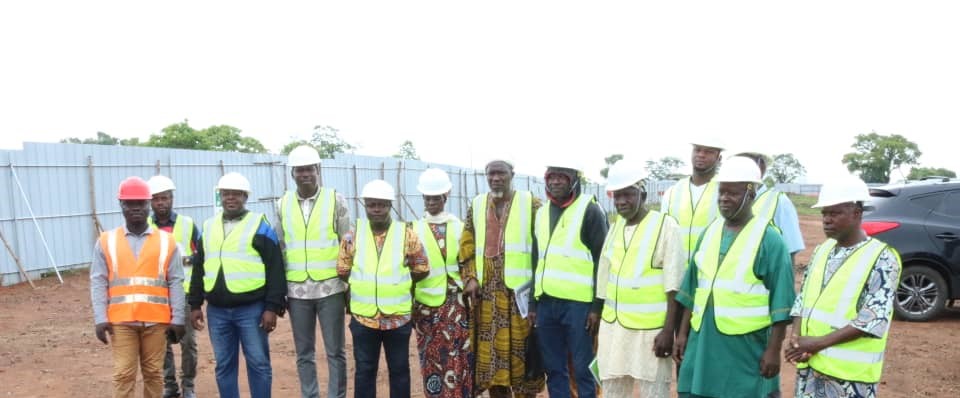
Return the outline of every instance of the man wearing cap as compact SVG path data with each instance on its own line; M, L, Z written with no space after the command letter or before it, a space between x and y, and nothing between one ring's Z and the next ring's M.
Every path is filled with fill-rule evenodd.
M660 211L676 218L681 228L682 246L686 257L685 263L689 262L694 247L703 230L717 217L717 182L713 181L721 160L721 153L726 145L715 139L702 139L692 143L692 152L691 156L692 174L688 179L682 179L665 191L661 199Z
M793 271L788 251L782 237L767 219L753 216L752 205L760 179L760 170L751 159L733 156L718 173L718 206L721 216L711 223L698 241L676 300L685 308L674 350L674 359L680 363L677 391L681 397L779 397L780 354L791 307L795 298Z
M206 318L209 323L209 333L216 361L216 379L220 397L229 398L239 397L238 377L239 351L242 345L251 396L255 398L271 397L272 367L270 362L268 336L275 328L277 316L283 313L286 290L283 260L277 236L263 214L247 210L245 205L251 192L249 181L239 173L231 172L220 178L216 187L220 192L222 212L205 221L203 230L205 259L202 266L196 266L191 279L189 302L191 306L191 323L196 330L203 330L204 316L201 308L204 301L208 302Z
M756 216L770 219L780 231L791 255L791 259L795 260L796 254L803 250L805 246L796 209L793 203L787 195L773 187L767 187L766 183L761 183L757 191L757 197L754 202L753 211ZM765 178L769 157L757 152L746 152L736 155L746 157L755 161L761 171L761 177Z
M345 199L333 189L319 186L320 157L315 148L306 144L293 149L288 156L288 164L297 189L286 192L277 203L278 233L286 262L287 296L302 398L319 398L316 363L316 326L319 321L328 369L327 396L331 398L345 398L347 384L345 342L345 298L346 284L337 277L336 263L340 238L351 229L350 219Z
M125 225L102 233L94 247L94 255L90 271L91 299L95 323L95 336L105 344L112 343L114 371L113 375L114 397L134 397L138 368L143 377L143 397L148 398L161 398L163 386L163 361L168 333L177 341L184 335L185 312L181 255L174 237L167 232L151 227L148 221L151 198L149 184L138 177L129 177L120 184L118 196Z
M367 218L357 220L355 235L345 234L340 244L337 272L341 279L349 282L351 320L350 325L356 364L355 377L355 398L374 398L378 397L376 380L381 348L385 351L389 380L391 398L410 398L409 346L413 301L412 286L429 274L430 267L426 253L417 235L409 224L391 219L390 212L395 194L393 187L383 180L373 180L365 185L361 192Z
M525 288L529 291L536 255L534 249L534 215L541 203L528 191L517 191L512 188L513 166L509 161L498 159L488 163L484 169L490 192L475 197L467 213L459 250L461 274L472 311L472 342L475 358L475 395L488 390L491 398L506 397L534 397L544 386L543 372L528 371L525 359L528 349L537 349L536 345L527 344L531 335L533 314L528 315L529 321L521 315L515 295L516 289Z
M680 229L676 219L654 210L647 210L644 205L647 196L642 165L622 160L610 167L607 182L607 190L612 193L618 217L607 235L600 261L597 279L597 298L605 301L599 331L597 360L603 392L610 397L631 397L637 382L642 397L668 397L674 370L671 358L675 328L678 319L679 305L674 299L681 282L685 265L679 237Z
M175 186L170 178L160 175L149 178L148 183L152 197L151 203L152 215L149 219L152 228L156 228L172 234L180 250L183 261L184 281L183 285L186 293L188 293L193 264L202 264L203 260L202 244L200 231L190 217L178 214L172 210ZM181 377L183 398L195 398L195 380L197 364L197 345L193 328L189 326L179 343L181 354ZM177 382L175 359L173 349L174 341L168 341L164 362L164 398L178 397L181 393L181 387ZM190 312L189 304L185 305L185 314Z
M897 251L880 240L867 236L861 227L864 201L869 198L868 188L861 179L850 176L823 185L818 202L812 207L821 208L824 234L829 238L814 250L810 266L806 269L801 292L797 297L791 313L793 317L792 331L785 354L787 361L797 363L796 396L817 398L840 397L875 397L883 368L883 359L893 312L893 304L901 270L901 262Z
M464 225L458 218L444 210L452 184L446 172L436 168L429 168L420 175L417 188L423 196L426 213L422 219L413 223L415 231L422 241L429 260L430 271L427 277L416 284L414 310L414 326L417 332L417 343L420 354L420 367L423 378L424 393L425 397L451 398L472 397L473 375L469 320L462 293L462 282L458 261L459 238Z
M582 167L566 161L548 166L545 175L547 197L551 203L537 211L535 229L538 258L534 273L534 296L536 300L531 306L547 376L547 387L551 397L571 397L567 358L571 358L579 398L587 398L596 396L595 381L589 369L590 362L594 359L593 343L604 302L595 296L596 276L600 255L608 228L605 214L592 196L581 192L581 179Z

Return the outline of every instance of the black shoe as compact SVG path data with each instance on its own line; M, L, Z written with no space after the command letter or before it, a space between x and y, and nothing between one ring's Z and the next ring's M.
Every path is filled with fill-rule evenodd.
M176 398L180 397L180 392L176 390L171 390L165 389L162 396L164 398Z

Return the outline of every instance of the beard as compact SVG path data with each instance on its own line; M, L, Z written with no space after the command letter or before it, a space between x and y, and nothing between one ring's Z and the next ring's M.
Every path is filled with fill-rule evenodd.
M489 194L492 198L497 199L501 199L505 196L505 192L501 191L491 191Z

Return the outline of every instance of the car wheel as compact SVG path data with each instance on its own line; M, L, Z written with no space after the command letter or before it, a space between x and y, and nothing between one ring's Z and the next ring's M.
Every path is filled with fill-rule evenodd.
M938 272L926 266L919 265L907 267L903 270L900 283L897 289L894 305L896 314L899 318L909 321L927 321L932 319L944 309L948 292L946 282Z

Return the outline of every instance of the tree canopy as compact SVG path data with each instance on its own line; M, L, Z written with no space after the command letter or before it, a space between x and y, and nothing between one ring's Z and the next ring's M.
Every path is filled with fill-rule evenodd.
M660 160L648 160L646 163L646 167L650 180L664 180L679 177L678 170L685 165L684 161L676 157L667 156L659 159Z
M316 125L309 140L295 140L288 143L282 148L281 153L285 155L290 153L296 147L302 145L311 145L317 150L321 158L333 158L336 153L344 153L352 151L356 149L354 145L347 142L338 135L339 130L329 125Z
M912 180L921 180L928 177L933 177L933 176L954 178L958 177L954 171L944 168L920 167L913 167L908 175L907 179Z
M393 157L402 159L415 160L421 160L411 140L406 140L401 145L399 149L398 153L394 154Z
M219 151L232 151L250 153L267 153L266 148L256 138L242 136L239 128L227 125L215 125L199 130L195 129L189 125L188 121L184 120L183 122L172 124L162 129L160 134L151 134L150 138L143 144L144 146Z
M227 125L217 125L198 130L189 125L188 120L187 120L164 127L159 134L151 134L148 140L143 142L136 138L121 139L102 132L97 132L97 137L84 139L74 137L62 139L60 143L137 146L158 147L188 149L218 151L231 151L251 153L263 153L268 152L261 142L254 138L241 135L241 129Z
M771 163L767 169L767 176L771 177L776 183L790 183L800 176L806 173L805 167L794 157L792 153L774 155Z
M613 154L604 158L606 166L600 170L600 173L603 178L608 178L609 168L618 161L623 159L624 156L621 154Z
M105 145L120 145L133 146L140 145L139 138L128 138L124 139L112 136L106 133L98 131L96 138L91 138L81 139L76 137L72 137L60 140L60 143L86 144Z
M900 135L881 135L874 132L868 134L860 134L855 137L855 142L852 146L856 151L844 155L842 161L851 172L857 172L866 183L889 183L890 171L903 165L914 165L918 163L918 159L922 154L917 145Z

